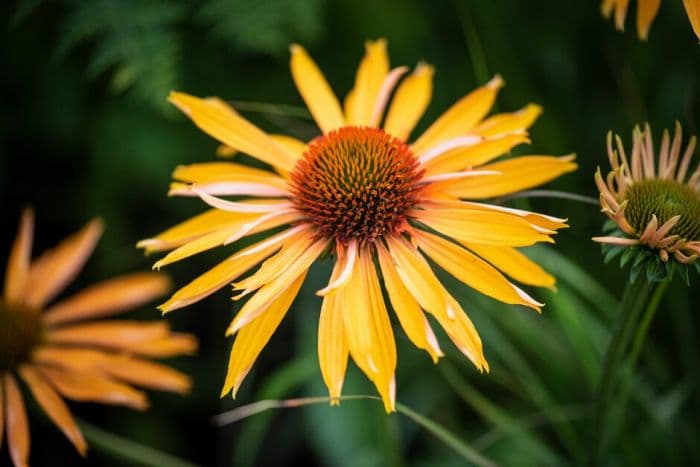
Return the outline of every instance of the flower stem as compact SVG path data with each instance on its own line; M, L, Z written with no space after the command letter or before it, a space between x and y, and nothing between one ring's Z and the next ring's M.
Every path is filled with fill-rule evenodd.
M196 465L171 455L155 449L121 437L115 434L106 431L82 420L76 420L80 428L91 448L109 455L116 459L124 460L127 465L147 466L156 467L162 466L175 467L197 467Z
M633 333L638 324L639 315L647 305L650 296L656 285L647 281L641 274L635 282L627 284L623 297L618 307L617 318L606 353L604 357L596 403L596 409L594 422L593 445L591 464L598 465L605 443L610 414L610 407L620 366Z

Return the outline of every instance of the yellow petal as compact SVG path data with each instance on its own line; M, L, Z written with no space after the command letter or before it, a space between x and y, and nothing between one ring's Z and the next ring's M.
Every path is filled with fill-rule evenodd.
M179 290L166 302L158 307L164 313L186 306L202 299L234 280L249 269L258 264L281 247L283 243L271 242L267 239L242 250L201 275Z
M603 0L601 4L601 13L606 19L610 17L612 13L614 7L618 0Z
M453 318L447 319L443 316L436 316L436 318L455 345L463 354L469 358L479 371L489 371L489 367L483 352L483 346L479 335L475 327L470 319L459 303L443 288L443 292L452 313Z
M290 136L278 134L269 134L269 137L279 144L285 147L290 152L294 154L297 158L301 158L306 149L306 144L302 141ZM225 145L220 145L215 152L217 156L225 158L232 158L239 152L235 149Z
M465 96L456 103L431 125L412 146L414 152L419 155L442 142L469 133L483 118L490 110L495 100L497 92L503 85L503 80L497 75L488 83Z
M358 68L354 86L351 92L352 98L350 108L345 108L346 121L348 125L359 126L373 126L373 116L376 102L385 78L389 71L389 61L387 53L387 44L385 39L380 39L376 41L369 41L365 44L366 52Z
M506 154L518 145L530 143L528 135L524 133L515 133L502 136L488 138L481 142L471 146L459 147L449 150L426 162L426 176L453 172L479 166L495 158Z
M155 273L137 273L101 282L86 289L56 304L44 313L44 323L51 325L89 318L103 317L128 310L150 301L165 294L171 288L171 282L166 275Z
M91 254L103 230L103 225L100 220L96 219L89 223L79 231L61 242L58 246L45 252L31 265L25 292L27 304L34 308L41 308L65 287L79 272Z
M66 398L77 401L96 402L124 406L139 410L145 410L149 405L145 394L125 384L119 383L91 372L73 372L60 369L41 366L40 371L43 376L48 379L56 390Z
M238 114L235 110L219 99L203 99L180 92L170 92L169 101L175 105L193 121L203 131L228 146L250 155L283 171L288 172L292 170L297 158L284 147L273 140L263 131Z
M684 5L693 30L700 41L700 1L696 0L684 0Z
M262 196L286 196L288 190L286 181L274 173L233 163L221 162L214 163L202 163L176 167L173 178L187 183L173 183L168 195L174 195L197 196L192 190L185 189L190 183L196 184L206 191L212 194L241 195L257 196L263 188L268 192ZM259 187L257 191L251 190L235 190L231 189L238 186ZM175 191L173 185L181 189Z
M221 398L231 391L234 398L243 380L250 370L258 356L269 340L290 307L306 277L306 273L303 273L293 282L289 286L269 307L254 320L246 326L237 334L231 351L227 375L221 394Z
M624 29L624 24L627 12L629 0L617 0L617 2L615 5L615 23L617 29L623 31Z
M15 467L27 467L30 447L30 436L27 416L23 399L15 379L10 373L5 373L3 377L5 400L7 432L7 441L10 455Z
M268 282L260 288L258 292L253 295L240 310L226 331L227 336L234 334L267 310L272 302L276 301L281 294L288 288L289 284L301 275L306 275L310 266L326 248L329 240L321 239L308 246L301 247L296 257L289 256L289 263Z
M386 412L395 411L395 382L394 375L396 364L396 348L392 329L382 296L379 282L371 254L367 251L361 251L355 264L350 280L336 292L339 300L343 300L343 321L350 354L357 365L375 385L382 398Z
M486 245L470 243L463 243L466 247L486 260L512 278L522 283L534 286L547 287L553 287L555 284L555 278L542 269L538 264L531 260L521 252L511 247L498 246L498 247Z
M87 445L80 430L76 424L66 404L40 373L35 368L25 365L19 368L20 375L29 388L34 398L46 414L71 442L82 456L85 456L87 452Z
M338 294L333 293L324 297L319 318L318 339L317 345L320 369L324 381L328 389L332 405L338 405L341 394L348 361L348 345L343 320L343 301L338 299ZM333 274L331 276L331 281L335 279L340 273L339 263L336 263Z
M413 217L435 230L459 241L499 246L529 246L539 242L554 242L547 234L551 231L543 232L541 228L516 215L505 212L490 212L477 209L432 206L428 209L413 212Z
M480 177L466 178L436 183L430 189L436 192L442 192L455 197L471 199L482 199L509 194L539 186L577 168L577 164L573 161L575 156L554 157L550 156L522 156L481 166L479 170L493 170L501 173L490 177Z
M495 137L517 132L522 132L530 128L542 112L542 107L536 104L531 103L516 112L498 114L486 119L473 130L474 133L487 137Z
M484 203L464 201L440 201L443 206L454 206L460 208L465 208L478 210L493 213L503 213L510 214L523 219L537 228L540 228L543 233L551 233L562 228L569 227L566 223L566 219L559 218L529 211Z
M424 113L432 97L434 67L421 63L416 67L415 71L400 84L390 105L384 125L384 131L404 141L408 139L412 131Z
M33 211L29 208L25 208L22 213L18 232L10 253L6 269L4 296L5 301L11 303L19 303L23 301L30 263L34 225L34 216Z
M187 220L159 234L155 237L138 242L137 247L144 248L147 254L158 251L169 250L182 245L201 236L223 227L240 221L247 222L256 218L260 213L240 213L228 212L217 209L211 209Z
M416 230L413 237L419 248L423 250L427 256L456 278L470 287L490 297L508 304L518 304L532 308L539 312L543 304L539 303L519 288L508 281L505 277L489 264L463 248L453 243L435 235Z
M322 73L303 47L292 44L290 66L293 79L297 88L310 112L324 134L344 126L345 122L341 108L337 98Z
M402 283L391 258L383 246L378 246L378 253L380 265L385 286L393 309L398 318L401 325L410 341L417 347L422 349L429 353L434 363L443 355L433 331L418 303L411 295Z
M283 225L295 221L303 215L297 211L285 210L272 213L270 215L258 213L256 217L230 224L227 226L191 241L174 250L154 264L154 268L158 269L164 266L218 246L221 246L232 241L233 238L237 239Z
M641 40L647 40L650 27L659 10L661 0L638 0L637 7L637 27L638 35Z

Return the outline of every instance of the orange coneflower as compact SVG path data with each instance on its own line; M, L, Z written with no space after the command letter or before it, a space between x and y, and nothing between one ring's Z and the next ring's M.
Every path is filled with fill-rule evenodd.
M143 357L160 358L189 353L196 349L196 341L190 334L172 334L166 324L122 320L86 322L95 318L118 314L164 294L170 287L169 279L157 273L137 273L100 283L52 305L48 305L78 273L91 253L102 231L102 223L95 220L32 263L33 213L27 208L23 213L17 237L10 253L6 272L4 293L0 301L0 447L4 425L10 455L16 467L27 466L30 442L28 422L18 380L23 381L40 407L68 438L83 456L88 447L63 398L127 406L136 409L146 409L147 396L133 386L185 393L189 390L190 382L187 376L166 366L154 363Z
M630 158L627 157L620 137L616 135L614 147L612 131L608 133L607 149L612 171L604 178L599 168L594 177L599 190L602 210L613 222L611 236L595 237L594 241L621 247L644 247L638 252L647 256L652 252L661 263L667 263L671 257L683 265L695 262L700 253L700 164L688 175L696 143L694 135L683 152L681 126L677 122L673 140L668 131L664 132L657 158L654 153L651 129L647 124L643 130L636 126L633 132L633 144ZM659 266L656 276L663 277L663 271ZM635 262L637 267L641 266L642 257ZM650 276L655 268L649 266ZM620 249L610 251L620 253Z
M427 257L474 289L506 303L523 305L538 310L542 305L504 276L532 286L552 286L555 279L515 248L553 240L550 236L565 225L564 220L530 212L477 202L542 184L576 168L572 157L529 156L493 161L528 139L527 130L541 112L533 103L516 112L486 117L504 81L497 76L453 105L413 143L406 142L431 99L433 67L422 63L398 85L406 67L390 69L385 40L370 41L343 109L320 70L301 46L291 46L291 71L298 90L323 134L306 143L287 136L267 135L218 98L202 99L174 91L169 99L203 130L233 150L244 152L271 166L275 172L224 162L184 166L176 168L170 194L198 197L215 208L139 244L149 252L175 249L155 264L160 267L217 246L230 244L248 235L283 226L282 230L239 252L185 286L160 307L165 313L191 304L232 282L238 299L251 294L225 333L237 334L222 395L236 391L296 297L312 263L327 253L335 262L329 284L317 293L323 297L319 320L318 348L321 372L335 403L340 395L349 355L376 386L388 411L394 410L396 352L393 332L382 291L382 282L390 303L409 339L436 360L443 354L424 312L433 316L460 350L481 370L488 368L478 333L462 307L440 283ZM260 269L240 280L241 275L260 263ZM234 201L222 199L221 194L247 198Z
M639 39L646 41L648 37L650 27L658 12L662 0L637 0L637 7L636 26ZM620 31L624 31L624 25L630 0L603 0L601 4L601 11L604 17L608 19L614 14L615 28ZM700 0L683 0L684 5L693 30L699 39L700 37Z

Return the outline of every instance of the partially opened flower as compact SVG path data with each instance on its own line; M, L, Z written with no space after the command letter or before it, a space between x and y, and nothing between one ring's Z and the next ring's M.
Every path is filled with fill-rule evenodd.
M81 454L86 454L87 445L63 398L125 406L141 410L146 408L148 403L145 393L133 386L182 393L189 391L190 382L187 376L166 366L152 362L148 359L193 353L197 343L190 334L172 334L165 323L120 320L98 321L94 319L118 314L163 295L170 287L169 279L157 273L138 273L102 282L51 305L51 301L74 279L91 253L102 231L100 221L92 221L81 230L32 262L33 216L31 210L24 210L17 237L10 253L6 271L4 293L0 301L0 447L4 425L10 455L16 467L27 465L30 445L29 425L18 381L23 381L39 406L67 437Z
M633 132L633 144L630 158L626 155L621 138L616 135L614 146L612 132L608 133L607 148L612 171L604 178L599 168L594 178L599 189L602 211L613 221L608 227L610 235L593 239L599 242L609 245L607 254L611 257L622 253L623 263L633 261L633 277L645 266L649 280L659 280L665 278L675 263L687 265L695 263L700 253L700 163L691 173L690 169L697 138L691 138L684 150L682 146L682 129L677 122L673 140L668 131L664 131L658 155L654 154L651 130L647 124L643 130L636 126Z
M140 244L149 252L175 249L155 264L158 268L213 247L230 244L246 236L276 228L267 238L238 252L178 291L160 307L165 313L195 302L234 281L235 301L249 295L225 334L237 334L222 395L236 391L297 295L312 263L327 254L335 261L329 284L317 293L323 297L319 320L318 348L321 373L333 399L340 396L349 355L376 386L388 411L394 410L396 353L393 330L382 291L382 284L400 324L410 340L436 360L443 354L424 311L433 316L455 344L480 370L488 369L479 335L464 310L439 281L427 258L476 290L503 302L538 309L543 306L505 276L533 286L552 286L555 279L515 248L551 241L556 230L565 226L564 220L539 214L475 201L538 186L576 168L573 158L535 155L495 161L515 146L528 142L527 130L541 111L532 103L519 111L487 117L503 81L497 76L453 105L413 143L406 142L431 99L433 68L422 63L396 87L407 68L390 69L385 40L368 43L351 90L342 107L320 70L301 46L291 46L292 79L323 134L306 143L288 136L266 134L217 97L204 99L173 92L169 99L207 133L234 150L243 152L271 166L275 172L227 162L182 166L175 169L171 195L197 196L214 208ZM222 195L245 197L234 201L222 199ZM262 262L255 272L242 279L246 272Z
M661 2L661 0L637 0L636 13L636 26L639 39L647 41L650 27L658 13ZM629 4L629 0L603 0L601 4L601 11L604 17L607 19L614 15L615 28L620 31L624 31L624 26ZM687 15L690 21L692 28L696 35L700 38L700 0L683 0Z

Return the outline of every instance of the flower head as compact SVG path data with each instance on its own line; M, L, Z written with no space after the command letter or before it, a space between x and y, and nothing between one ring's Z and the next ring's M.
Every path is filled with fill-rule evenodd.
M226 161L177 167L170 194L198 197L214 208L139 244L149 252L173 250L156 264L157 268L211 248L235 242L246 236L276 228L277 232L239 252L185 286L160 307L165 313L191 304L232 282L236 300L251 295L230 324L226 335L236 335L222 395L236 391L296 297L312 263L327 255L335 261L329 283L317 293L323 298L319 320L318 348L321 373L335 403L340 395L349 356L376 386L388 411L394 410L396 349L383 289L407 337L436 360L443 354L424 311L433 316L457 346L481 370L489 369L478 333L461 306L438 280L427 258L473 288L502 302L538 309L543 306L505 276L533 286L552 286L555 279L515 248L553 241L551 236L566 225L564 219L477 202L545 183L576 167L572 157L528 156L495 161L514 147L529 141L527 130L541 112L533 103L518 111L486 118L504 81L499 76L459 100L411 144L408 139L431 99L433 67L422 63L401 82L407 67L390 68L385 41L368 42L353 85L342 107L320 70L301 46L291 47L291 71L295 84L322 133L307 143L288 136L266 134L221 100L174 93L169 97L197 126L227 146L223 152L241 151L269 165L275 172ZM244 273L260 264L259 269L245 277ZM239 197L236 201L224 199L223 195Z
M593 239L609 246L609 258L621 253L626 249L630 251L623 256L626 263L634 252L640 254L633 264L637 270L646 265L650 279L660 279L666 276L673 264L668 262L670 258L681 264L693 264L700 255L700 164L689 174L691 162L697 139L692 136L684 151L682 147L682 129L677 122L673 140L668 131L664 131L658 157L654 153L651 130L647 124L643 131L638 127L634 128L631 158L627 157L620 137L616 135L614 147L612 132L608 133L607 146L612 171L604 178L599 168L594 178L599 189L602 211L613 221L608 228L611 235ZM644 264L646 259L653 261L650 265Z
M639 39L645 41L648 39L649 30L653 21L656 17L662 0L637 0L637 7L636 26ZM604 17L607 19L614 15L615 26L617 30L624 31L624 25L630 0L603 0L601 4L601 11ZM693 30L700 40L700 0L683 0L684 5Z
M90 321L94 319L118 314L162 295L170 288L169 279L157 273L138 273L106 281L88 288L54 304L48 305L78 273L91 253L102 231L102 222L95 220L32 263L33 213L28 209L23 212L18 234L8 260L3 296L0 300L0 445L5 419L9 453L16 467L27 465L30 442L27 415L17 379L23 381L40 407L84 456L87 445L63 398L126 406L141 410L147 407L148 402L145 394L132 386L185 393L189 390L190 382L187 376L168 367L148 360L194 352L197 343L190 334L171 334L166 324L124 320Z

